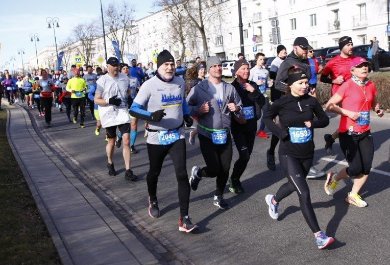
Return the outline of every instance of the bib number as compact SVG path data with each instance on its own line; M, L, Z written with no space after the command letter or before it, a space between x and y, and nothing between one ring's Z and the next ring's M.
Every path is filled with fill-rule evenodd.
M180 139L180 135L178 131L179 130L171 130L169 131L159 131L158 135L159 143L162 145L168 145L173 143Z
M75 95L78 97L82 97L83 96L83 92L77 91L79 92L75 92Z
M219 130L221 131L216 131L212 132L212 142L215 144L226 144L227 140L227 131L225 130Z
M258 86L258 87L261 93L264 94L266 91L266 79L261 77L258 77L258 80L262 80L263 82L264 83Z
M243 107L243 112L245 120L249 120L254 118L255 116L254 112L254 108L253 106L249 106L247 107Z
M360 112L360 116L357 120L357 124L361 126L368 125L370 124L370 112L368 111L362 111L364 112Z
M299 143L297 144L303 143L310 142L308 141L312 140L312 133L310 129L305 127L290 127L289 130L290 137L290 141L293 143Z

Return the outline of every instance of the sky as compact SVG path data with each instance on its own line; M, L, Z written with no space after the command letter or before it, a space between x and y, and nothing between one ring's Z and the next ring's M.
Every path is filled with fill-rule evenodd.
M72 29L77 25L84 22L88 24L93 21L97 23L101 23L100 0L64 0L60 1L46 0L40 0L36 1L28 0L8 0L2 1L1 6L2 13L0 17L0 71L5 68L11 69L21 67L21 63L22 59L20 51L24 51L23 60L26 61L30 58L35 56L35 49L34 42L31 42L31 36L35 34L39 35L39 42L37 42L38 51L48 46L54 46L54 36L53 29L48 29L46 19L48 17L55 17L59 18L59 28L56 28L57 45L65 40L72 35ZM125 1L130 4L135 11L136 20L150 14L149 12L158 11L153 5L155 0L102 0L103 8L107 7L110 3L114 3L119 6Z

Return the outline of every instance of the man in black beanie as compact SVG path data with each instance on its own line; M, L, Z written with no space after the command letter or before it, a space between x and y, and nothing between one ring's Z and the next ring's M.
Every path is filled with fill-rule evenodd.
M354 58L352 50L353 46L352 38L348 36L344 36L339 39L340 54L334 57L328 61L321 73L321 77L320 78L321 82L332 84L331 96L335 94L340 86L346 81L351 78L350 66L353 59ZM332 146L335 141L338 137L338 129L332 134L325 134L324 137L325 143L325 147L327 154L332 154Z
M186 152L184 122L188 128L192 125L192 119L189 115L189 111L185 97L185 83L183 78L175 76L175 64L174 59L169 51L164 50L157 56L157 71L155 76L144 82L134 100L130 109L130 115L147 121L147 148L149 160L149 170L146 177L149 197L149 206L148 210L149 214L152 218L158 218L160 214L157 197L157 188L158 180L165 157L169 154L174 165L176 177L178 184L178 192L180 213L179 220L179 231L188 233L194 230L197 226L191 222L188 214L189 208L190 188L186 166Z

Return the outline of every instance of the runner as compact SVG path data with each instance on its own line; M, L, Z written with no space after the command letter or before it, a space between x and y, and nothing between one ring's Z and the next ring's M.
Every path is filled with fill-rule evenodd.
M149 215L153 218L158 218L161 214L158 206L157 191L158 178L160 174L164 159L169 154L174 165L178 187L178 193L180 210L179 223L179 230L188 233L197 228L197 225L193 224L188 216L190 193L190 187L186 167L186 152L185 137L183 125L183 118L188 125L192 125L192 119L188 114L188 110L185 98L185 85L183 79L175 76L175 71L174 58L167 50L163 50L157 57L157 71L155 76L145 82L135 98L130 110L130 114L135 117L148 121L147 147L150 167L147 176L147 182L149 198Z
M373 138L370 131L370 110L373 109L380 118L384 115L384 111L380 108L380 104L376 102L377 91L374 83L367 79L369 71L369 64L364 58L356 57L351 62L351 71L352 77L341 85L326 105L327 109L341 115L340 123L338 128L340 145L348 163L348 167L343 168L338 174L333 173L329 173L324 187L325 191L328 195L333 195L339 185L338 182L349 177L353 180L353 185L351 190L346 198L347 203L360 207L366 207L367 203L360 197L359 192L366 182L371 169L374 155L374 151Z
M350 67L352 61L354 57L352 53L353 44L351 36L344 36L339 39L340 54L331 59L325 66L321 73L321 77L320 78L321 82L332 84L331 95L332 96L336 93L339 88L343 83L351 78L351 74ZM324 134L325 145L325 149L328 154L332 154L332 146L335 141L338 137L338 129L332 134Z
M238 160L235 162L230 179L230 184L229 191L236 194L244 193L244 190L240 182L240 178L245 170L249 161L253 149L257 128L257 120L262 116L262 108L265 103L265 99L258 87L257 83L248 80L249 76L249 63L244 59L240 59L234 63L234 70L236 77L232 84L242 100L243 113L242 118L237 118L234 115L231 124L231 131L239 156Z
M41 77L42 77L38 82L40 89L40 100L41 106L44 112L45 120L47 126L50 127L51 125L52 115L53 93L54 86L54 82L49 78L47 70L43 69L41 71Z
M69 80L67 84L66 89L68 92L71 92L71 101L74 115L72 120L75 125L77 122L78 114L80 110L80 128L85 128L84 120L85 118L85 96L87 85L86 81L80 76L80 70L76 68L76 69L73 70L73 77Z
M321 249L325 248L334 242L334 238L326 236L319 227L317 219L312 206L309 187L306 181L306 177L312 164L314 152L313 132L314 128L321 128L326 127L329 123L329 119L316 98L312 97L307 94L308 82L307 69L302 69L297 66L291 66L287 73L286 85L287 85L286 95L275 101L267 111L264 118L266 125L281 141L279 147L279 158L283 174L289 181L282 185L274 196L270 194L264 198L269 208L269 214L272 219L278 219L279 213L279 203L285 198L295 191L297 192L299 199L301 211L315 238L317 247ZM279 116L279 125L274 122L275 116Z
M83 77L87 83L86 99L88 104L91 115L93 121L96 118L94 113L95 105L93 100L93 96L91 99L88 95L89 95L89 91L93 90L96 91L96 86L97 76L94 72L93 74L93 67L90 65L88 65L87 68L87 72Z
M108 73L100 77L97 82L97 88L95 95L94 102L99 105L99 114L102 127L106 129L106 133L108 139L106 147L108 175L115 176L117 173L112 160L114 151L116 134L117 128L122 134L123 140L124 142L122 151L125 165L125 180L136 181L138 178L130 168L131 164L130 149L129 143L130 121L128 110L129 80L127 76L119 72L119 60L114 57L110 57L107 61L107 65Z
M187 101L192 115L198 119L198 123L197 128L201 151L206 164L206 166L202 168L195 166L192 169L190 180L191 189L197 190L200 180L204 177L216 177L216 187L213 204L221 209L227 209L228 205L223 196L226 184L229 177L229 171L232 158L232 142L230 132L231 119L233 115L239 116L241 109L241 100L235 88L222 80L222 64L220 58L213 56L208 58L206 63L209 74L208 80L204 80L193 87L187 97Z

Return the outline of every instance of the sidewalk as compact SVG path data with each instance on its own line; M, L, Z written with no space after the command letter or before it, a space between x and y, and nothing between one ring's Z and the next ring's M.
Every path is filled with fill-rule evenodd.
M158 260L141 242L90 189L79 180L66 166L46 145L33 129L29 115L21 106L9 106L5 104L4 108L8 111L7 134L10 145L24 175L42 216L48 228L63 264L78 264L82 265L93 264L159 264Z

